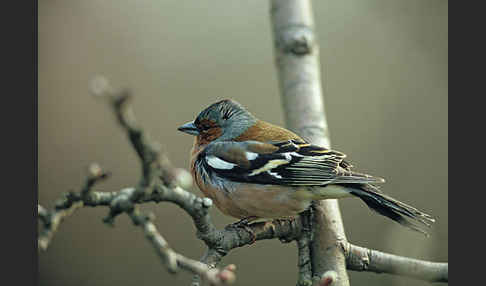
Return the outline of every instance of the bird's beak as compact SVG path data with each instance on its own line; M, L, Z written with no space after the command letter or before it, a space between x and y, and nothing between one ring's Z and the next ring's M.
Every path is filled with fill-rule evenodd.
M192 121L191 121L179 127L178 130L186 133L191 135L195 135L195 136L199 135L199 131Z

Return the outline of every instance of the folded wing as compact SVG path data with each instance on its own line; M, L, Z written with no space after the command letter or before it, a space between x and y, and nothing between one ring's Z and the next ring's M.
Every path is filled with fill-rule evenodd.
M198 164L202 164L209 175L215 175L239 182L296 186L321 186L329 184L350 183L377 183L384 182L384 179L351 171L351 165L343 159L347 156L340 152L320 147L302 141L290 140L289 141L264 143L255 141L235 142L213 142L199 155Z

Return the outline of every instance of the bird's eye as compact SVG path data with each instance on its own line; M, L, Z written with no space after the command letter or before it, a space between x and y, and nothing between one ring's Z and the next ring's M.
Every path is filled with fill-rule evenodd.
M200 125L201 132L202 131L206 131L211 128L211 126L203 124L204 125Z

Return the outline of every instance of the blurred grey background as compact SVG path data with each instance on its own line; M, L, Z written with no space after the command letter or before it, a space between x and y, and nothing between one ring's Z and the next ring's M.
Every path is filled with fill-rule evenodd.
M208 1L166 0L149 1L43 0L38 2L38 92L38 158L39 202L48 208L65 191L79 189L84 179L86 166L96 161L112 173L112 177L98 186L98 190L113 191L136 184L140 174L138 160L107 105L89 96L88 83L96 75L106 75L116 87L129 87L135 94L134 109L140 124L164 147L174 165L187 168L192 138L175 130L179 125L194 118L201 109L219 99L231 97L243 104L257 116L272 123L283 124L274 60L268 1L256 0L239 1L217 0ZM387 178L383 191L437 217L429 239L371 212L360 200L345 200L340 203L347 236L352 243L396 254L436 261L448 261L448 2L444 0L370 0L338 1L313 1L316 29L319 40L325 105L333 148L346 153L356 169ZM182 272L174 276L167 273L141 232L122 214L112 229L100 222L107 213L107 208L84 208L64 222L47 252L39 254L39 285L189 285L192 276ZM231 263L237 264L237 285L296 285L297 267L295 244L282 244L277 241L263 241L235 250L222 261L224 265ZM191 258L200 259L205 245L195 237L195 229L188 215L173 204L146 204L143 209L153 211L157 217L156 224L174 249ZM429 285L419 281L387 275L350 272L351 285ZM234 221L213 208L212 215L218 227Z

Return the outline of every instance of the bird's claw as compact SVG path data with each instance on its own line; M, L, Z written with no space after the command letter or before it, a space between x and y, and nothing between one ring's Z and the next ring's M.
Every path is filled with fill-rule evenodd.
M251 242L248 244L250 245L256 242L256 235L249 225L250 222L258 218L256 217L247 217L240 220L225 227L226 229L237 228L243 228L249 233L251 237Z

